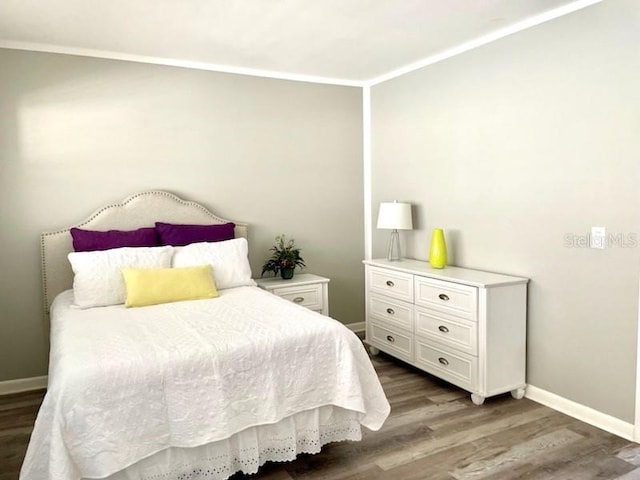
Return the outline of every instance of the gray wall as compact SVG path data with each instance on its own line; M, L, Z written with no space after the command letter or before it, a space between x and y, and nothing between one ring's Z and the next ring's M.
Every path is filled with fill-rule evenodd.
M640 248L637 244L640 221L640 12L636 0L619 0L601 3L372 88L373 141L372 190L374 221L379 202L397 199L414 203L417 230L404 235L410 257L427 260L431 229L444 227L454 264L529 277L528 383L629 422L634 420L636 340ZM569 240L580 242L593 226L606 226L609 233L625 235L629 248L614 245L605 250L571 247ZM385 255L387 232L373 232L373 256Z
M362 108L361 89L257 78L150 65L59 55L0 50L0 246L0 380L45 375L47 362L47 331L42 319L40 269L39 233L76 223L102 205L146 189L165 189L191 200L199 201L221 216L250 224L250 260L256 276L277 234L284 233L295 238L308 265L307 271L330 277L330 314L346 324L364 320L363 281Z

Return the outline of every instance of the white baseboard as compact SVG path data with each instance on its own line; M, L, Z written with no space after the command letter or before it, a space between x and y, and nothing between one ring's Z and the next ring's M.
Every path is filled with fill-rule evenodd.
M526 389L525 397L531 400L546 406L608 432L629 440L634 441L634 425L609 415L570 400L529 384Z
M47 386L47 376L41 376L39 377L34 377L3 381L0 381L0 395L4 395L25 392L34 390L45 389Z
M345 326L354 332L364 332L365 330L365 322L357 322L355 323L345 324Z

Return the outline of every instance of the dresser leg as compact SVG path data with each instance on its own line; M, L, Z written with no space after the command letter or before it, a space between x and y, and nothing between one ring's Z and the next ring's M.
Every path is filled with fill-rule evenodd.
M524 396L525 392L525 388L523 387L524 388L519 388L511 391L511 394L514 399L522 399Z
M474 393L471 394L471 399L474 404L477 405L482 405L484 402L485 401L485 397Z
M369 351L372 356L377 356L380 352L381 351L377 348L373 346L369 346Z

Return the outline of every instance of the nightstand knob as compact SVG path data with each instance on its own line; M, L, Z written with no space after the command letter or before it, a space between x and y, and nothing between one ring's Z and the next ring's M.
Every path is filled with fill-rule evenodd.
M442 325L438 327L439 331L443 332L444 333L448 333L449 331L449 329L445 326Z
M438 298L444 301L448 301L449 299L449 297L445 294L440 294L439 293Z
M394 286L394 282L390 280L388 280L387 282L386 280L386 285L390 287L393 287Z
M390 315L394 315L395 313L395 311L391 308L387 308L386 312Z
M392 343L395 342L395 338L393 336L389 335L386 338L388 341Z
M292 301L295 303L302 303L304 301L304 297L295 297Z
M446 358L440 357L439 356L438 361L443 365L449 365L449 362Z

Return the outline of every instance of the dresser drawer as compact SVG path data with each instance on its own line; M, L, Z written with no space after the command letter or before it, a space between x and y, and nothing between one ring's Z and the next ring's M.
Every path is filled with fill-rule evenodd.
M399 300L388 297L370 294L367 299L368 303L367 310L369 318L373 321L384 326L389 325L394 325L412 332L413 328L413 305L405 303Z
M367 341L374 346L382 350L392 354L396 357L412 363L414 356L413 352L414 344L412 338L412 334L408 332L403 332L396 329L386 328L373 323L368 326L367 335Z
M323 307L322 285L318 284L313 285L309 285L286 287L273 289L273 293L292 302L313 310L321 311Z
M456 385L469 390L477 390L477 376L478 362L477 357L458 352L436 344L424 341L420 338L416 338L416 365L421 368Z
M412 303L413 301L414 290L413 275L374 267L367 268L368 276L368 287L370 291L392 297Z
M474 321L477 320L477 288L468 286L421 277L416 276L415 279L415 304L459 317Z
M477 331L477 322L470 321L455 317L439 312L433 310L420 307L416 307L414 316L415 320L415 334L456 349L471 355L477 355L478 350Z

